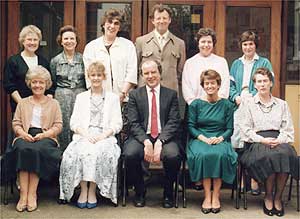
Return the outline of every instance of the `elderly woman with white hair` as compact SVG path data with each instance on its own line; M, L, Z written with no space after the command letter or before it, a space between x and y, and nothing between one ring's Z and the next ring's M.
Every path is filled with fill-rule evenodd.
M59 170L59 163L61 156L61 151L57 148L58 144L56 139L62 128L62 116L58 101L45 95L46 90L50 88L52 83L49 71L40 65L29 69L25 81L27 85L31 90L33 95L23 99L18 103L12 124L13 129L16 136L13 142L13 150L10 154L11 162L10 168L13 168L18 173L20 184L20 198L15 209L20 212L26 210L30 212L37 209L37 189L40 178L48 179Z

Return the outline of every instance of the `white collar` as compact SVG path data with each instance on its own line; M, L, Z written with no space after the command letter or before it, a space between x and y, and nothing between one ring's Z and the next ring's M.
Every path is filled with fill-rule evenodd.
M259 59L259 57L257 53L255 53L252 60L249 61L251 62L255 61ZM239 58L244 64L246 61L245 56L244 54L243 56Z
M157 39L161 39L162 37L166 40L167 39L169 34L169 30L167 30L162 36L155 28L154 32L155 36Z
M157 85L157 86L153 88L156 94L159 94L160 90L160 84ZM152 88L150 88L147 84L146 86L147 92L150 93L151 93Z

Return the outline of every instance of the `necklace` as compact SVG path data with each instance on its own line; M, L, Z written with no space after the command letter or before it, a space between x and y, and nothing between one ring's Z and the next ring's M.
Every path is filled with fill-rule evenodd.
M269 105L271 106L266 106L259 102L259 106L260 110L264 113L270 113L272 110L274 104Z

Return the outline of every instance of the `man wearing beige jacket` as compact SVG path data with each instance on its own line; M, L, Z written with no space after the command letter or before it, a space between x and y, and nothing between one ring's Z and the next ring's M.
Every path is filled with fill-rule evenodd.
M139 70L142 63L148 60L155 60L161 63L162 68L161 83L164 86L179 92L178 86L181 80L181 75L186 57L185 46L184 41L174 35L168 30L171 20L172 10L168 7L164 5L160 4L156 4L152 9L150 16L151 21L154 26L154 30L147 34L136 39L136 45L138 61ZM139 86L145 85L142 80L140 75Z

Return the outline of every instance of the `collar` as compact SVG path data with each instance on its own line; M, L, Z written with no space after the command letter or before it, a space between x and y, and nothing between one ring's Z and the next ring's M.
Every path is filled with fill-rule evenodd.
M154 88L153 88L156 94L159 94L160 93L160 89L161 85L159 84ZM147 93L151 93L152 88L150 88L147 84L146 87Z
M166 41L168 38L169 34L169 30L167 30L162 36L155 28L154 33L155 37L158 39L162 38L163 37Z
M270 102L266 104L261 101L259 96L258 93L253 97L255 103L257 104L260 103L266 106L270 106L274 104L275 106L277 103L277 102L275 98L270 94L271 97L271 101Z
M157 30L153 30L151 33L147 34L146 43L148 43L155 38L159 39L156 37L156 35L155 31ZM165 34L167 34L167 39L171 39L170 40L174 45L175 40L175 36L168 30ZM160 35L158 32L156 33Z
M253 59L252 58L251 62L256 61L260 58L259 57L257 53L255 53ZM239 58L243 63L247 60L245 60L245 55L243 55L243 56Z
M59 61L60 65L61 64L69 63L67 59L66 55L64 51L61 52L61 57L62 57ZM76 51L74 54L73 61L73 63L81 63L79 55Z

